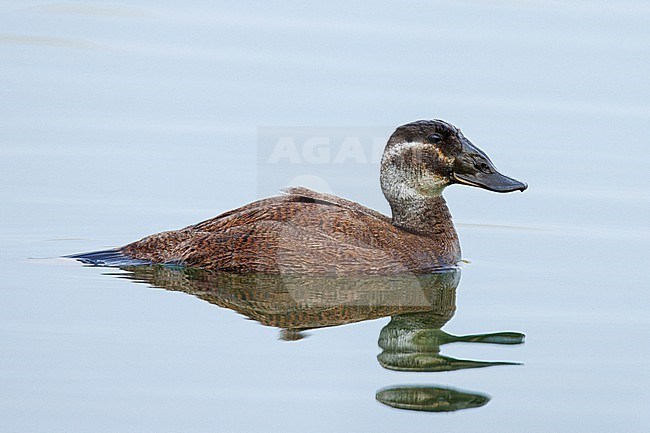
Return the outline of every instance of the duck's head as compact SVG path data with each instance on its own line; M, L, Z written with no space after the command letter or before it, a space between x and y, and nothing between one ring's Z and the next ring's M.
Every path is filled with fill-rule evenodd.
M381 185L385 196L391 204L397 201L438 196L446 186L456 183L477 187L500 193L516 191L523 191L527 188L526 184L499 173L487 155L468 140L459 129L444 121L435 119L415 121L398 127L389 140L384 151L381 166Z

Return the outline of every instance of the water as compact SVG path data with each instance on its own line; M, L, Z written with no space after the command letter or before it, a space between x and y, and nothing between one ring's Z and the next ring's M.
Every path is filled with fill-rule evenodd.
M341 431L648 432L647 264L648 220L649 52L650 7L644 2L524 2L330 3L322 4L244 2L234 6L212 2L46 3L5 1L0 7L0 264L4 276L0 317L0 430L10 432ZM444 118L459 126L505 173L530 183L525 194L499 195L455 185L446 191L466 258L453 303L456 309L442 329L399 311L374 312L361 321L318 329L282 331L257 310L246 310L257 320L244 320L241 313L167 287L184 275L160 277L82 266L59 256L121 245L151 233L185 226L271 193L291 183L307 184L388 212L379 188L373 139L387 136L396 125L427 116ZM327 135L332 153L321 161L269 162L274 142L289 130L292 136ZM395 355L408 360L413 353L437 365L464 365L457 360L514 363L448 371L398 371L386 368ZM439 343L443 336L483 335L504 332L526 334L522 344ZM425 333L424 343L410 353L385 335L415 329ZM366 157L334 158L343 145L342 137L357 137ZM455 412L424 412L389 407L415 401ZM331 307L341 304L336 295L319 290L307 294ZM448 304L418 302L422 314ZM294 289L288 299L300 299Z

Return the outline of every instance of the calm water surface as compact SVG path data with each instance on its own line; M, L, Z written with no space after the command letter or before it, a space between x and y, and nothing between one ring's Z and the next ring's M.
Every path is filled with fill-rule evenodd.
M649 6L643 1L416 2L400 5L384 2L281 3L143 2L60 2L4 1L0 7L0 250L2 300L0 314L0 430L8 432L413 432L650 432L648 348L648 178L650 122ZM455 185L446 191L468 263L457 273L430 276L429 280L315 281L225 279L172 269L123 270L85 267L59 256L121 245L153 232L183 227L296 183L330 191L387 213L388 207L381 194L372 140L387 138L396 125L427 116L448 119L485 150L504 173L529 182L526 193L501 195ZM296 137L298 159L272 160L274 148L282 134ZM301 144L307 135L331 137L320 160L305 154ZM344 153L338 160L346 136L359 140Z

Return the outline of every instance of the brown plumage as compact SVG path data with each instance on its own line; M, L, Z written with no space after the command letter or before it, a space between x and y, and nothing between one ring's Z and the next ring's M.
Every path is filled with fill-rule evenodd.
M121 252L131 257L156 263L180 263L186 266L233 272L337 274L342 273L388 274L418 271L423 272L446 267L457 262L460 257L458 239L446 206L442 197L434 209L438 221L433 232L425 234L412 233L392 225L390 218L363 206L331 195L317 193L305 188L286 189L286 195L264 199L225 213L214 218L180 230L155 234L123 247Z
M73 256L88 263L122 265L131 260L147 263L175 264L225 272L246 273L254 272L275 274L288 273L330 275L347 274L385 275L403 273L424 273L455 266L461 257L459 241L448 209L442 195L443 188L453 183L460 183L500 192L524 190L526 185L498 173L488 157L465 138L457 128L441 120L415 121L399 127L390 138L384 152L381 167L381 187L392 209L392 218L356 203L332 195L319 193L305 188L290 188L281 196L264 199L224 213L212 219L178 230L155 234L113 251Z

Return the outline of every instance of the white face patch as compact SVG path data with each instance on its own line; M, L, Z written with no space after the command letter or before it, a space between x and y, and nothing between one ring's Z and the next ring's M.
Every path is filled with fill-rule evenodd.
M453 162L453 159L445 155L440 148L431 144L427 144L422 142L401 142L391 147L385 151L382 157L382 166L385 162L389 161L405 152L408 149L414 148L415 149L420 149L423 151L432 151L436 153L440 161L449 165Z
M382 165L388 161L389 161L405 152L407 149L414 148L424 148L426 144L419 142L401 142L397 144L392 146L384 151L382 158Z
M381 185L385 196L389 199L413 199L440 195L442 191L449 183L449 179L438 175L428 170L424 170L422 165L414 164L411 170L405 169L394 163L394 159L399 159L408 149L417 149L421 152L435 152L441 164L450 165L454 160L445 155L440 149L433 145L420 142L402 142L392 146L383 153L381 168Z

